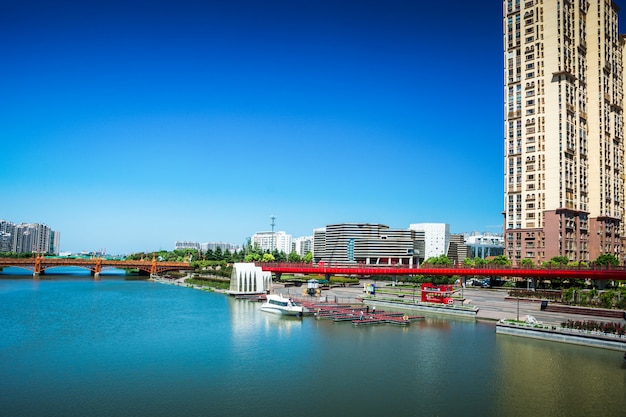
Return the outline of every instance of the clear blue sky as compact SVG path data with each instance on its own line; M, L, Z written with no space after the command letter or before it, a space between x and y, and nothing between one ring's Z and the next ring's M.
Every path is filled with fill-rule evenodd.
M417 222L449 222L452 232L501 231L503 200L503 75L501 2L361 0L291 1L47 1L7 0L0 9L0 136L3 142L0 169L0 217L11 222L42 222L61 232L61 251L105 249L111 254L174 248L175 240L242 242L257 231L270 230L270 215L276 215L276 229L296 236L311 235L314 228L340 222L373 222L400 229Z

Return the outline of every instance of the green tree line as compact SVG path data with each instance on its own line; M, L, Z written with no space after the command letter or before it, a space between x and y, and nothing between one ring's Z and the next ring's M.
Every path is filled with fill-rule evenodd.
M178 249L171 251L162 250L153 252L141 252L128 255L125 259L134 260L144 259L151 260L154 255L159 261L184 262L199 262L203 265L225 265L237 262L305 262L309 263L312 262L312 255L309 251L303 258L296 251L287 254L283 251L279 251L275 249L272 251L267 250L263 251L256 244L252 245L249 238L241 251L232 252L227 249L223 250L219 247L214 250L209 249L205 251L193 249Z

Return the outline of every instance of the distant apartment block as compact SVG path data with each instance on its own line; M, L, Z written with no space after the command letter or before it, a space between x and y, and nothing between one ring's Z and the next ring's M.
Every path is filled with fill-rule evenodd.
M561 1L505 0L503 4L504 54L504 197L505 253L515 264L526 258L538 263L563 255L572 261L593 261L602 253L610 253L624 261L625 226L624 159L624 36L618 33L618 6L610 0Z
M54 231L44 224L32 223L25 223L17 224L4 220L0 220L0 252L33 253L48 253L58 255L60 244L60 232Z
M192 249L198 251L199 251L201 247L199 242L185 241L176 241L175 246L175 250L179 250Z
M206 252L210 250L214 252L219 248L223 252L228 250L231 254L237 252L241 250L241 245L223 242L207 242L200 245L202 252Z
M292 252L297 253L300 257L304 257L308 253L313 251L313 236L305 236L301 237L295 238L292 241Z
M223 253L227 250L232 253L236 252L241 250L241 246L229 243L221 242L212 242L202 243L190 241L177 241L175 244L175 249L178 250L191 249L203 252L210 250L214 252L219 248Z
M415 231L424 233L425 250L424 259L435 257L448 254L450 239L450 228L449 224L443 223L417 223L413 224L410 224L409 229Z
M272 252L275 250L289 254L292 250L292 236L282 231L274 232L267 231L263 232L258 232L253 235L251 239L252 245L258 247L260 250Z

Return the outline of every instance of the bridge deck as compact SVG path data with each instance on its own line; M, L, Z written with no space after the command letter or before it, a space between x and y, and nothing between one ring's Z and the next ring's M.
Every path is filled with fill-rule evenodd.
M530 278L590 279L599 280L626 280L626 267L583 267L543 268L503 267L499 266L491 267L462 268L458 267L409 267L405 266L341 265L294 264L286 263L257 263L263 270L275 273L281 273L324 275L351 275L358 276L403 275L468 276L496 276Z

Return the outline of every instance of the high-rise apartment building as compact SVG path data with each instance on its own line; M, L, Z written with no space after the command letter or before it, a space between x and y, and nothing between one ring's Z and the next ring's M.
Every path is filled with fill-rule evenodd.
M602 253L610 253L624 260L624 128L623 61L624 37L618 34L618 8L611 0L504 0L504 92L505 104L504 149L505 190L504 194L505 254L516 264L527 258L539 263L557 256L565 256L572 261L593 261Z
M0 252L33 253L44 253L59 254L60 236L60 232L50 229L50 227L44 224L32 223L27 223L15 224L4 220L0 220Z

